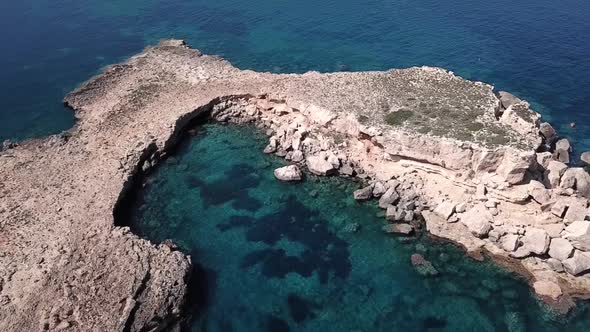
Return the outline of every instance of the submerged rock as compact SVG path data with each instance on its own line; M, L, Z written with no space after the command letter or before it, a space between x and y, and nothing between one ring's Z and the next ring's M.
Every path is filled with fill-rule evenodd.
M401 234L405 235L409 235L413 233L414 232L414 228L412 225L403 223L395 223L393 224L389 224L382 227L383 231L387 233Z
M435 276L439 273L430 261L426 260L421 254L416 253L410 256L411 263L419 274L423 276Z

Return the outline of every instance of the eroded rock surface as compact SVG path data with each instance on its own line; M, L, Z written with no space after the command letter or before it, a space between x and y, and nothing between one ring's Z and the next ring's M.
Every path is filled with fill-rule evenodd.
M67 96L64 101L74 110L79 123L67 133L10 147L0 153L0 331L25 331L42 329L132 331L170 328L182 312L190 270L190 259L166 244L155 245L130 234L126 228L116 227L113 212L139 175L151 172L176 144L186 126L197 117L208 116L219 122L254 123L269 132L269 143L264 152L281 156L317 175L356 175L373 183L371 189L361 194L380 198L379 205L390 212L396 232L411 233L418 215L423 215L429 233L460 243L471 253L484 249L505 257L518 250L521 240L530 247L527 254L540 255L547 253L549 237L542 225L562 223L569 210L571 219L582 215L567 198L579 201L580 174L566 178L560 187L567 165L534 153L540 145L539 116L529 109L528 103L505 96L501 102L494 94L492 85L464 80L443 69L426 67L378 72L284 75L239 70L220 58L203 54L171 39L149 49L121 64L112 66ZM537 288L550 297L561 296L556 278L574 290L590 291L590 282L581 275L589 266L586 252L578 248L563 263L566 274L538 257L529 257L522 261L523 267L538 281ZM530 176L540 182L530 193ZM556 257L565 258L565 250L555 248ZM439 199L442 193L448 198L446 204ZM436 214L428 208L441 205ZM573 247L582 248L582 238Z

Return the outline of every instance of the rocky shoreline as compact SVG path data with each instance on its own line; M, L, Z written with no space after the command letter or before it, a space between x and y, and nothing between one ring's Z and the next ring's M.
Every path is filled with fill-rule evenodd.
M194 118L208 117L221 122L254 123L269 134L269 143L264 152L277 154L295 165L274 173L281 180L299 181L303 167L315 175L358 176L370 185L354 193L357 200L378 199L390 223L384 231L409 234L423 225L431 235L461 244L471 256L486 252L528 278L534 290L543 299L566 311L573 304L572 297L585 298L590 290L590 247L588 198L590 194L590 176L582 168L568 167L570 147L523 101L504 93L497 96L490 85L464 80L443 69L426 67L382 72L282 75L236 69L220 58L204 55L175 40L167 40L91 79L64 99L78 118L76 126L64 134L8 146L0 154L0 228L0 327L3 331L40 330L110 330L125 331L171 329L183 312L191 261L167 242L156 246L130 233L127 227L115 227L114 212L137 180L165 159ZM411 263L426 265L416 256Z

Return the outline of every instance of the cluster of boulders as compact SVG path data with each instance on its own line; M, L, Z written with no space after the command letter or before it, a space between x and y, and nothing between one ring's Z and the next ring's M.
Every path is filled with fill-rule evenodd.
M539 204L540 214L531 216L529 221L522 220L517 223L505 222L510 215L499 216L501 201L488 195L487 188L482 185L478 186L470 201L458 203L450 200L443 201L432 212L449 223L460 222L475 236L488 242L505 251L512 257L520 259L532 256L539 257L552 269L557 272L566 272L573 275L578 275L590 270L590 211L588 207L588 199L576 192L570 187L562 188L561 184L569 180L562 176L557 178L555 188L547 188L543 183L533 180L529 186L530 197Z
M414 233L416 229L421 227L419 220L420 213L426 208L427 204L421 198L417 190L419 190L421 183L417 177L408 176L403 178L394 178L387 181L374 181L368 185L357 190L353 194L356 201L363 201L371 199L378 199L378 206L385 211L385 216L388 223L382 229L387 233L393 233L397 234L410 235Z

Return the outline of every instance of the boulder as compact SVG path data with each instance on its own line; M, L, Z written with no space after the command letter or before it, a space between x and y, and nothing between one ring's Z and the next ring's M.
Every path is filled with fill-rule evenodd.
M385 193L387 189L386 187L382 182L378 181L374 184L372 195L373 194L374 197L380 197Z
M516 250L517 249L519 236L515 234L507 234L500 239L500 245L504 250L508 252L512 252Z
M590 198L590 175L582 168L568 168L564 173L561 178L560 183L560 188L565 189L575 189L578 193L580 195L584 197Z
M536 156L534 152L522 152L517 155L510 153L506 153L496 172L499 175L507 182L511 184L516 184L520 183L524 180L527 170L531 169L536 163Z
M549 267L553 270L557 272L562 272L564 271L563 264L558 260L554 258L548 258L546 262Z
M574 249L574 248L568 240L561 238L555 238L551 240L549 248L549 256L558 260L562 261L570 257Z
M545 122L540 124L539 128L539 132L544 139L545 143L548 145L552 145L553 143L557 138L557 134L555 130L549 123Z
M291 160L294 162L301 162L304 158L303 152L299 150L296 150L292 152L291 156Z
M567 210L568 204L567 198L561 197L551 206L551 213L560 218L563 218L566 210Z
M549 248L549 245L551 240L549 236L545 230L540 229L536 228L528 227L525 232L524 236L521 238L522 246L517 249L512 255L513 257L520 258L526 257L532 254L541 255L545 254Z
M316 175L321 175L325 176L334 174L336 170L333 165L333 164L329 162L321 156L308 156L306 159L306 164L310 172Z
M393 224L388 224L384 226L382 228L384 232L389 233L408 235L412 234L414 230L414 228L412 225L403 223L397 223Z
M580 157L580 159L586 166L590 166L590 151L586 152L583 152Z
M329 154L328 155L327 162L328 162L336 169L338 169L339 168L341 164L340 165L340 160L335 154L331 153Z
M577 220L565 228L564 233L564 237L571 243L573 247L585 251L590 251L590 222L585 220Z
M559 186L561 178L567 169L567 165L558 161L552 160L548 162L544 175L545 181L549 186L551 188L556 188Z
M571 146L568 140L564 138L565 139L562 139L558 140L555 146L555 158L559 161L567 164L568 163L570 162L570 158L569 154L571 151Z
M552 153L550 152L540 152L536 154L537 165L542 166L543 169L546 169L550 160L552 160Z
M391 205L387 207L386 214L386 219L390 221L402 221L405 219L406 211L395 206Z
M572 257L562 261L563 266L566 272L573 275L578 275L590 270L590 254L577 250L575 250Z
M348 163L342 163L344 164L340 167L339 172L342 175L353 177L356 173L352 166Z
M449 201L445 201L437 206L434 210L433 212L446 220L448 220L450 217L455 211L455 206L456 206L453 202Z
M529 108L529 103L522 101L512 105L505 110L500 118L500 122L511 127L517 132L535 139L539 145L542 143L542 139L540 135L538 135L538 131L540 119L540 115Z
M498 95L500 101L500 105L505 109L509 108L509 107L522 101L522 100L512 94L509 93L504 91L500 91L499 90Z
M396 187L390 187L381 197L379 200L379 207L384 208L382 209L387 209L389 205L395 204L399 201L400 197L395 188Z
M493 223L493 217L483 204L478 204L469 210L461 216L461 222L468 228L471 233L480 238L486 237L492 228L491 224Z
M460 202L462 203L457 204L455 208L455 212L460 213L464 213L467 209L467 204L464 202Z
M555 300L562 295L562 291L558 284L554 282L546 280L540 280L533 283L534 292L540 296L545 296Z
M564 216L564 222L567 224L580 220L585 220L588 214L587 204L588 204L586 199L573 197L569 197L566 199L564 199L568 207Z
M354 191L353 195L355 200L360 201L364 201L368 200L372 198L373 191L374 185L370 185L363 188Z
M298 166L296 165L290 165L284 167L278 168L274 170L274 176L278 179L282 181L300 181L302 178L302 173Z
M545 186L540 182L535 180L531 180L529 184L527 189L529 194L537 203L541 204L545 204L551 201L551 190L545 188Z

